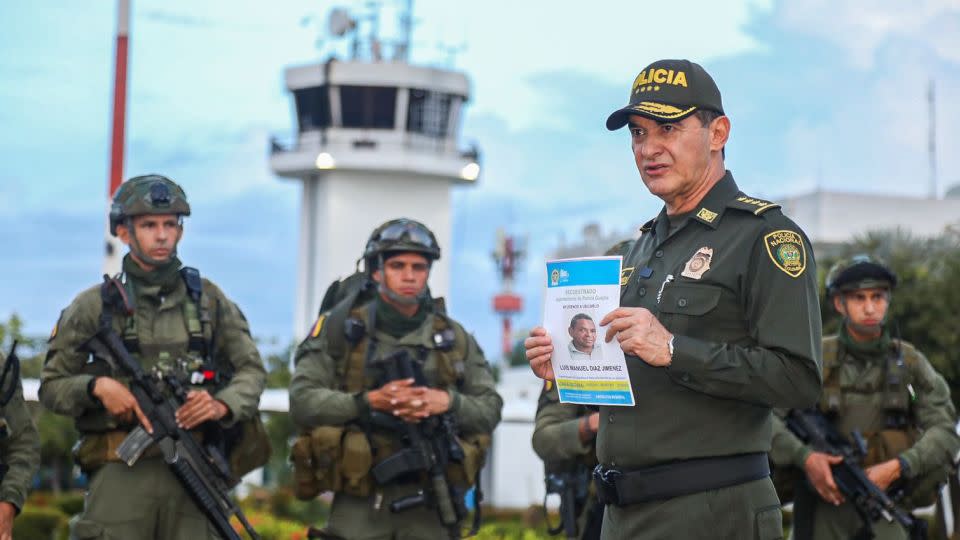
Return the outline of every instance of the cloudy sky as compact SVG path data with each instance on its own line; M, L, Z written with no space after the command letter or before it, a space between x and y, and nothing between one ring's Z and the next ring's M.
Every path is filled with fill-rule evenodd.
M734 127L726 162L747 194L774 199L819 188L924 196L928 189L926 92L929 80L936 80L940 184L960 183L960 104L952 96L960 95L960 5L955 0L787 2L774 0L639 2L447 2L415 1L414 59L417 63L456 67L472 77L473 95L463 128L463 141L477 141L484 153L484 172L479 185L455 192L452 306L489 352L497 350L498 321L488 307L497 284L489 254L497 227L528 237L529 254L520 282L529 306L518 326L532 326L540 317L539 278L543 257L561 242L575 240L585 222L599 222L606 230L629 231L658 211L659 203L645 192L632 162L626 133L604 130L605 115L625 103L631 82L641 67L660 57L686 57L702 63L717 80ZM181 251L183 259L217 281L245 310L257 335L285 344L292 334L299 189L295 183L275 179L267 165L267 137L292 131L291 102L282 85L283 66L320 60L338 48L321 31L330 4L297 0L270 3L247 1L133 0L126 175L160 171L185 185L195 210ZM107 169L115 13L113 0L6 0L0 3L0 126L0 316L19 312L31 333L46 334L62 308L81 289L95 282L100 271L102 218ZM385 19L391 15L392 0L385 0Z

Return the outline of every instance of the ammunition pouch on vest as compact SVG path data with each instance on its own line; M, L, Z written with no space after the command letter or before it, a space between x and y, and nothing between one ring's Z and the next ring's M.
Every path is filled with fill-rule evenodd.
M373 482L370 472L373 465L373 453L370 442L365 433L352 427L346 428L339 426L320 426L298 437L292 446L291 455L294 471L294 495L301 500L309 500L324 492L343 492L351 495L366 496L372 492Z
M477 477L484 465L487 453L491 443L491 436L487 434L475 434L456 438L463 450L464 457L461 463L453 462L449 463L446 469L446 477L453 486L468 489L476 483Z
M269 460L272 450L265 426L259 414L255 412L253 417L241 422L226 431L234 431L234 436L228 436L227 451L229 465L232 473L239 478L250 472L266 465Z

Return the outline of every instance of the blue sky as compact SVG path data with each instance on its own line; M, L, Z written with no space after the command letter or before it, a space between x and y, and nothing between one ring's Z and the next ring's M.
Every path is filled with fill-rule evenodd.
M488 307L498 286L489 255L498 226L527 237L530 253L519 283L528 305L517 326L530 326L540 318L539 279L543 257L564 238L575 239L584 223L597 221L606 229L630 231L661 206L643 188L630 156L626 134L603 129L605 115L625 102L632 78L650 61L663 57L686 57L702 63L719 83L733 127L727 162L745 192L773 199L822 187L857 192L881 191L920 196L927 192L926 86L932 76L938 90L938 165L942 185L960 182L960 105L950 97L960 95L960 9L954 1L672 2L667 13L661 3L623 1L588 4L498 1L470 3L416 1L413 60L424 64L451 65L440 45L463 48L452 65L471 75L474 93L463 128L463 140L479 142L485 158L480 184L454 193L455 216L452 301L455 312L490 353L498 349L498 320ZM267 165L267 137L292 131L291 103L282 83L283 66L319 60L337 47L327 39L321 51L316 46L320 22L331 5L300 0L271 3L217 0L206 2L133 0L126 175L160 171L185 185L194 208L181 249L182 258L219 283L245 310L257 335L286 342L291 334L299 187L273 177ZM32 333L45 334L72 296L96 281L100 269L102 217L107 169L115 13L113 0L13 0L0 3L0 238L5 249L0 272L0 315L19 312ZM676 23L656 24L669 15Z

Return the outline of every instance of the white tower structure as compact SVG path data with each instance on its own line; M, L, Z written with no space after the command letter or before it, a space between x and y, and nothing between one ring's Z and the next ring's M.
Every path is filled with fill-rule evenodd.
M400 19L408 31L393 47L393 60L383 60L384 47L375 34L378 24L373 14L366 58L361 52L363 20L356 20L340 8L331 11L328 32L338 37L353 34L352 58L346 62L331 58L325 62L285 69L285 82L294 99L298 133L287 144L272 140L270 166L277 175L302 181L299 249L294 324L295 339L303 337L316 317L327 285L352 273L373 228L391 218L408 217L422 222L433 230L444 253L431 272L430 286L434 296L446 296L449 291L452 217L451 212L451 190L454 185L476 183L480 173L478 148L462 149L458 137L463 108L469 98L470 84L465 74L453 70L416 66L408 64L410 5Z

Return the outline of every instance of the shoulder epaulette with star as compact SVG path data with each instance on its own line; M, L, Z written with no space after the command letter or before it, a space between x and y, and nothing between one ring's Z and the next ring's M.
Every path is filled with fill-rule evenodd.
M641 233L645 233L651 231L656 220L656 218L654 218L643 224L639 229Z
M757 216L759 216L768 211L773 209L780 208L780 204L747 196L741 192L727 204L728 207L749 212Z

